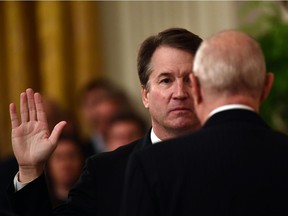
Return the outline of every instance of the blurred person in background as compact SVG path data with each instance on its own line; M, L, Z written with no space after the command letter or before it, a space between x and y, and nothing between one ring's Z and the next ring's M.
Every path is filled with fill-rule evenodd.
M81 93L80 99L81 103L81 117L83 122L88 131L88 137L84 137L85 154L86 158L96 153L104 152L108 150L107 146L105 142L105 137L107 133L107 129L111 118L118 113L123 111L130 110L130 103L126 95L121 91L111 84L109 81L103 79L101 80L93 80L86 84L83 89Z
M117 148L132 142L144 136L144 135L147 131L147 128L145 123L143 119L138 115L134 113L128 112L130 113L127 112L123 113L118 113L120 114L114 116L110 121L107 134L106 137L107 146L109 151L115 150Z
M62 203L66 201L68 197L68 193L73 185L75 184L79 177L81 173L84 163L84 158L83 147L78 137L74 134L64 134L62 133L59 138L56 149L51 156L48 161L46 169L46 175L48 180L49 190L53 206L55 207Z
M60 121L65 120L67 123L62 133L65 134L80 134L79 129L76 123L76 118L70 114L69 110L65 110L60 104L59 102L52 98L46 97L44 95L43 100L43 105L45 112L47 115L47 120L49 131L51 132L56 124Z

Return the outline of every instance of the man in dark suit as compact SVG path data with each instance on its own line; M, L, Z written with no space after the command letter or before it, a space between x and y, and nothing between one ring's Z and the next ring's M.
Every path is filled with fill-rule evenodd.
M244 33L233 31L224 31L204 40L195 56L192 79L192 87L195 110L203 127L197 132L152 146L135 153L130 159L127 171L127 183L124 191L123 216L156 216L227 215L288 215L288 137L271 129L261 118L258 113L260 104L267 97L273 82L273 75L266 72L264 56L260 47L256 41Z
M20 215L96 215L114 216L119 215L126 165L130 154L159 141L186 134L199 128L199 121L194 112L191 94L191 83L189 77L191 73L195 53L202 41L199 37L184 29L178 28L168 29L146 39L141 45L138 56L138 71L142 89L142 97L144 105L149 111L151 118L152 128L143 138L130 144L113 151L96 155L88 159L84 170L78 182L70 192L67 203L52 211L48 197L43 172L43 166L55 148L56 141L66 122L57 124L51 134L48 136L46 117L42 110L41 96L30 88L21 94L20 102L21 124L19 124L14 103L10 105L10 111L12 126L12 144L19 166L19 173L15 176L14 183L10 189L10 198L15 211Z

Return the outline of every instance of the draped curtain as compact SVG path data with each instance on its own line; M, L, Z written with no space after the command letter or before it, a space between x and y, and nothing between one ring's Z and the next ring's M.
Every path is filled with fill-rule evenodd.
M90 79L102 76L101 53L101 40L100 35L97 31L99 27L97 8L97 2L71 1L6 1L0 3L0 159L12 154L11 141L11 128L9 116L9 102L15 102L19 112L19 96L21 92L30 87L46 96L55 100L62 106L64 110L68 110L72 114L76 114L77 110L77 94L80 88Z

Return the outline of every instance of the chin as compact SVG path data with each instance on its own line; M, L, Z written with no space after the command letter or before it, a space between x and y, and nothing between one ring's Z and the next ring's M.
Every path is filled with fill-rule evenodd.
M195 123L193 122L191 122L190 118L189 120L183 121L184 120L174 122L173 124L173 128L176 130L185 130L183 131L189 130L193 130L195 127Z

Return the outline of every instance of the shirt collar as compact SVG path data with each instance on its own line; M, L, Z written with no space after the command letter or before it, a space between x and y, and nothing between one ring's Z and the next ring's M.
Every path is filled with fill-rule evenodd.
M150 134L151 141L153 145L154 144L163 141L159 139L155 133L153 129L153 127Z
M209 118L213 115L219 112L233 109L243 109L252 111L256 111L253 108L246 105L240 104L231 104L227 105L221 106L213 110L209 113L208 118Z

